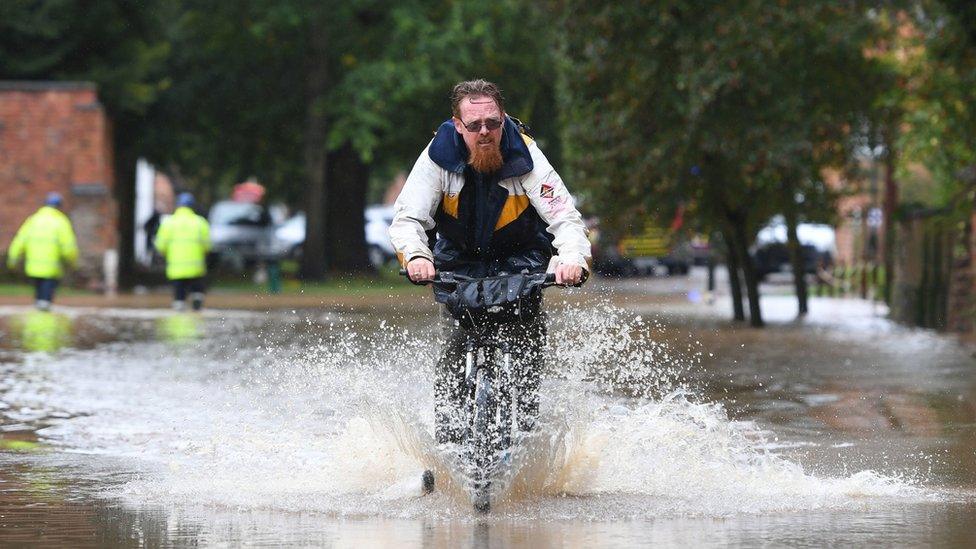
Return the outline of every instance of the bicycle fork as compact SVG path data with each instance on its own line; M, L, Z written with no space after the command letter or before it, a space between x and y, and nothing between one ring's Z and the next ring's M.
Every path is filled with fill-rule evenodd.
M507 342L487 342L471 338L466 342L465 365L464 374L469 406L467 440L473 467L474 495L473 503L476 509L483 512L489 510L491 503L490 487L492 477L499 464L507 464L511 455L510 450L514 433L518 430L517 415L517 390L514 384L511 350ZM500 361L491 360L499 355ZM478 357L479 350L482 356Z
M498 382L499 418L498 424L499 448L504 451L508 450L511 446L513 438L518 429L517 389L512 366L512 356L510 348L507 342L502 342L499 347L501 357L499 374L496 378Z
M498 451L508 449L519 426L518 407L518 390L513 369L511 348L507 342L501 342L489 346L481 345L472 338L467 341L466 346L464 379L467 392L471 397L471 408L469 417L473 419L487 412L487 427ZM493 365L490 359L489 347L494 347L500 355L500 360ZM479 349L483 353L482 360L478 360Z

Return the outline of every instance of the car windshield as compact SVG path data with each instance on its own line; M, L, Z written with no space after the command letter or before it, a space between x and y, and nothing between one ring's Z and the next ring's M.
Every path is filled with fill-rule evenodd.
M293 229L304 229L305 223L305 218L304 214L299 213L283 222L280 227L284 228Z
M263 226L269 225L271 221L270 217L264 207L257 204L240 202L220 202L213 207L210 213L210 223L213 225L240 225Z

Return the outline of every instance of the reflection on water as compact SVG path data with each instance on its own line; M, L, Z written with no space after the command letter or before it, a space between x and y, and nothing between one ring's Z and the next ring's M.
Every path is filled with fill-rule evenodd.
M158 339L177 345L182 344L196 340L200 338L202 334L203 321L200 315L194 312L177 312L169 315L162 316L156 320L156 327Z
M46 523L43 542L75 545L236 544L435 547L556 546L783 544L965 544L972 541L976 378L971 358L963 348L932 334L902 329L876 319L844 326L818 320L754 330L734 327L705 316L683 317L637 305L623 309L596 302L554 313L550 352L555 359L544 388L543 427L516 458L512 477L491 516L477 518L431 439L431 368L437 353L433 318L417 311L175 314L165 311L90 311L74 317L73 352L50 355L30 353L0 360L0 543L26 543L40 516ZM421 498L418 473L428 467L438 469L439 492ZM0 326L14 327L14 316L0 317Z
M19 345L23 350L33 352L55 352L70 344L72 340L72 322L69 317L61 313L48 311L31 310L23 314L12 317L9 322L9 327L19 339Z

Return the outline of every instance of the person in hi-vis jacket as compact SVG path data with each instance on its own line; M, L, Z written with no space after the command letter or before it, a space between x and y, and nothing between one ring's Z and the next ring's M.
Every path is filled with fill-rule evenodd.
M209 222L193 211L194 201L192 194L185 192L177 197L177 207L173 214L161 223L157 232L154 245L157 251L165 258L167 278L172 281L174 290L173 308L180 311L184 308L187 295L191 298L193 311L202 309L205 289L206 256L211 247Z
M35 289L35 303L37 308L46 311L51 307L56 289L64 275L63 266L76 267L78 258L78 249L75 235L68 217L61 210L63 199L59 193L51 192L46 197L45 204L22 224L11 243L8 253L8 267L13 271L23 255L25 274L32 279Z

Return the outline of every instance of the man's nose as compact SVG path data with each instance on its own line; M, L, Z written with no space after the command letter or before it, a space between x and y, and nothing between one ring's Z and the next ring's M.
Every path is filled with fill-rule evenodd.
M482 135L490 133L486 124L483 123L480 128L479 131L479 135Z

